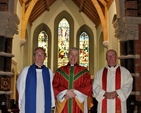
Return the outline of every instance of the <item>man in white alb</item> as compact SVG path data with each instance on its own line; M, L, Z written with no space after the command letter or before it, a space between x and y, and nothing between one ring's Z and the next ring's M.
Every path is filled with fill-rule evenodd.
M111 49L106 52L106 54L107 66L99 70L96 75L94 79L93 86L93 92L94 96L98 102L97 113L127 113L126 102L127 99L130 94L132 89L132 85L133 79L130 73L127 69L123 67L118 64L117 63L117 54L115 50Z
M43 66L44 59L45 61L46 54L44 49L40 47L38 47L34 50L33 55L34 61L35 63L30 66L24 67L20 74L17 81L17 88L19 96L19 105L20 113L51 113L51 108L55 106L54 95L53 89L52 86L53 74L51 70L44 65Z

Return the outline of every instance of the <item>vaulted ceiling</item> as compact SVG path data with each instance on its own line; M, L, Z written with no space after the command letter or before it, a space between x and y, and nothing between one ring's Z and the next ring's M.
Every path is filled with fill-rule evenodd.
M100 18L96 8L93 2L91 1L93 0L72 0L76 5L79 9L78 11L84 13L97 27L100 23ZM34 0L37 1L31 12L30 17L29 15L29 20L31 23L35 21L40 15L46 11L50 11L50 6L54 4L52 3L54 3L58 0ZM105 13L105 5L108 9L111 4L113 0L94 0L98 2L98 4L100 7L103 13L104 15ZM32 0L19 0L22 6L24 3L25 7L25 11L27 9L29 5Z
M97 28L100 23L101 23L103 31L104 42L108 40L108 34L107 19L107 15L108 9L114 0L71 0L78 8L80 13L83 13L95 24L96 28ZM50 11L51 4L52 5L58 0L19 0L20 4L21 2L22 10L22 16L21 33L21 38L24 39L25 39L26 30L27 26L27 23L30 22L32 24L40 15L46 11ZM63 1L65 0L61 0Z

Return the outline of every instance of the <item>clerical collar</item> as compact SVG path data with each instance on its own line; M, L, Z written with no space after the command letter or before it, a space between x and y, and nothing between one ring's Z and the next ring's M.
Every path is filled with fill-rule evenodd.
M43 67L44 66L39 66L35 65L35 68L38 69L42 69Z
M116 66L117 65L114 66L110 66L108 65L109 68L113 67L114 69Z
M77 62L76 64L72 64L68 63L68 65L73 66L77 65Z

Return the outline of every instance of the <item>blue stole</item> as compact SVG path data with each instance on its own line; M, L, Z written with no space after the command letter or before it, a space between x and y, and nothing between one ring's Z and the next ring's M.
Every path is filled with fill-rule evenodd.
M36 113L36 92L37 82L36 71L35 64L34 64L29 67L26 79L25 94L25 113ZM45 66L43 65L42 73L44 88L44 89L45 105L44 106L45 112L43 113L51 113L51 89L50 78L49 69ZM37 98L39 98L38 96Z

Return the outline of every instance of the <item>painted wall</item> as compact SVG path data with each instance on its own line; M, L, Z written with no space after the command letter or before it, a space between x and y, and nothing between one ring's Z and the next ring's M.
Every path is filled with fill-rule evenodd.
M14 12L18 15L20 22L19 26L18 24L19 33L14 35L13 39L12 54L13 54L16 56L12 58L17 64L17 68L18 74L20 70L21 70L23 62L22 59L23 59L22 54L23 54L22 50L20 46L20 37L21 23L21 6L18 0L17 3L17 10Z
M109 34L109 49L113 49L116 50L117 54L119 54L120 44L119 46L119 41L115 36L115 28L113 28L113 23L112 25L114 15L118 12L116 9L117 5L116 7L116 2L114 1L109 9L108 16L108 20Z
M94 69L95 69L94 73L96 74L97 71L102 68L106 65L107 65L106 58L105 56L107 49L113 48L112 49L118 50L118 41L115 37L114 35L115 33L115 29L113 27L112 20L115 13L116 15L116 10L115 1L113 1L113 2L108 10L107 16L108 18L107 24L108 26L108 39L109 45L108 43L108 48L105 48L103 45L103 32L102 27L100 24L96 30L96 35L95 46L94 44L95 48L95 52L94 50L95 54L94 56L95 60L95 65Z
M114 14L116 14L116 10L115 1L114 1L108 11L108 27L109 31L108 29L109 39L109 50L111 48L117 50L118 48L118 41L116 37L115 39L115 28L114 30L112 22L113 20Z

